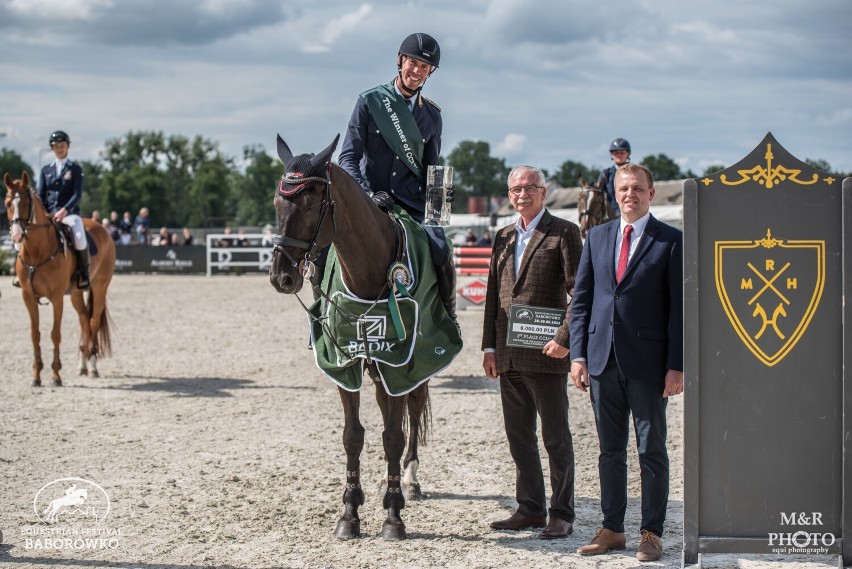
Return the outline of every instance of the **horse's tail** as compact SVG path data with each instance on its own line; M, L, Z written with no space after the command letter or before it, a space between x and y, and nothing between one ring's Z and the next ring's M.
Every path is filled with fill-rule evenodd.
M111 340L110 325L112 320L109 314L106 297L104 294L104 305L100 317L99 328L97 333L98 357L109 357L111 354ZM89 293L89 300L87 304L87 309L89 320L93 317L95 306L94 294L91 290Z
M406 396L407 418L408 428L416 427L418 435L418 444L425 446L432 427L431 400L427 381ZM419 408L420 412L416 412Z

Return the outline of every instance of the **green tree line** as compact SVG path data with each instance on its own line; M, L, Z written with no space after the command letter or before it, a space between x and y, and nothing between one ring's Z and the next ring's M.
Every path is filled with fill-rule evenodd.
M107 140L97 162L80 161L85 173L84 195L80 206L85 215L97 209L105 216L111 211L137 213L143 205L150 210L153 225L170 227L247 226L276 223L272 202L275 187L283 172L283 165L260 145L244 146L241 161L223 154L216 142L197 136L191 139L180 135L166 135L160 131L131 131L122 137ZM506 179L510 170L504 158L493 156L488 142L466 140L460 142L442 161L454 166L457 197L455 212L466 212L468 196L506 196ZM600 169L568 158L553 172L544 171L547 178L564 187L578 186L580 179L590 183L597 179ZM657 179L664 180L698 177L691 171L684 172L673 159L661 153L642 158L640 162L649 167ZM34 169L15 151L3 148L0 152L0 175L6 172L17 178L26 169L34 177ZM844 177L842 173L834 172L826 161L807 159L807 163L820 170ZM704 170L701 176L723 169L724 165L712 165Z

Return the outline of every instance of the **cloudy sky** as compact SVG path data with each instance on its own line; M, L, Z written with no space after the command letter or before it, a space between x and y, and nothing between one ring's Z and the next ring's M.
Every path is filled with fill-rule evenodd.
M154 130L215 140L226 154L239 158L245 145L261 144L272 152L276 133L281 133L296 153L319 151L345 128L358 93L395 76L395 54L403 37L418 30L435 35L442 47L441 67L427 82L424 93L443 107L445 156L462 140L483 140L510 165L525 163L555 170L566 158L601 167L609 163L607 148L614 136L631 141L635 159L662 152L699 174L710 164L730 165L749 153L769 130L794 156L826 160L835 169L852 173L852 0L619 0L379 0L368 2L331 0L0 0L0 145L19 151L29 163L51 159L46 139L54 128L70 132L73 158L96 160L106 140L134 130Z

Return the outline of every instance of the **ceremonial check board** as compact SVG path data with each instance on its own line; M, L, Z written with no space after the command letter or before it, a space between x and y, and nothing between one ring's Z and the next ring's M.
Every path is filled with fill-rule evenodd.
M567 310L515 304L510 306L509 322L506 346L541 349L549 341L553 339L558 329L562 325Z

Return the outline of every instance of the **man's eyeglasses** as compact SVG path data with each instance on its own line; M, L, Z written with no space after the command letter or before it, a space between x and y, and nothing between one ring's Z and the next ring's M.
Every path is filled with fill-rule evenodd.
M520 195L524 191L528 194L532 194L542 188L542 186L532 185L528 185L524 186L518 186L509 188L510 193L516 196Z

